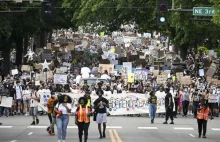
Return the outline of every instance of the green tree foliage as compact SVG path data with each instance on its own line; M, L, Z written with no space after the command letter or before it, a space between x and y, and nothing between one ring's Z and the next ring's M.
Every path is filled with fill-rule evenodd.
M218 24L219 26L220 24L220 1L218 0L210 0L213 4L213 9L214 7L217 11L213 19L214 23Z

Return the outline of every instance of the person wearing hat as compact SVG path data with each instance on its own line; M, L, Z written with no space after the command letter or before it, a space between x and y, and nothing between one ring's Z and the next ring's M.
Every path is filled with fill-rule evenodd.
M167 122L169 118L171 119L171 123L170 124L174 124L173 119L174 121L173 116L173 107L174 105L172 95L170 92L170 89L168 88L166 88L165 104L166 113L165 122L162 124L168 124Z
M78 103L79 105L76 110L75 117L75 123L78 127L78 130L79 142L82 142L83 131L84 133L84 142L87 142L88 136L88 131L90 123L90 117L92 113L92 112L91 108L87 105L88 99L87 101L86 97L81 97L80 99L79 97Z
M156 92L152 91L150 92L150 96L148 100L149 106L149 111L150 115L151 123L154 123L155 113L156 115L157 103L157 96L156 98L155 93Z
M208 115L210 114L210 110L207 104L205 99L202 99L200 104L199 105L198 109L197 110L197 116L198 130L199 136L197 137L201 138L201 135L203 131L203 138L206 138L206 133L207 125Z
M95 100L94 105L95 112L97 113L96 119L97 125L98 123L98 128L100 136L100 140L101 139L106 137L105 131L106 129L107 117L107 109L109 106L109 102L106 98L102 97L104 93L103 90L97 90L96 93L99 97L99 98ZM102 132L101 124L103 124L103 130Z

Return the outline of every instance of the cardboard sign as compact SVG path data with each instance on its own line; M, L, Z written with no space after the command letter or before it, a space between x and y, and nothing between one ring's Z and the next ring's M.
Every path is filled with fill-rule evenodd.
M180 83L183 84L191 84L191 80L190 76L185 76L181 78Z
M13 69L12 71L11 69L11 74L14 75L18 74L18 70L17 69Z
M114 73L114 64L99 64L99 71L98 69L99 73L104 73L106 69L108 72L109 73Z
M206 74L207 76L211 77L215 74L216 70L216 64L214 63L212 63L208 70Z
M128 77L127 82L132 83L134 82L134 73L128 73Z
M31 66L27 65L22 65L21 68L22 71L31 71Z
M52 49L52 44L51 43L47 43L47 49Z
M46 75L45 73L38 73L40 74L36 73L35 80L36 81L46 81L47 76Z

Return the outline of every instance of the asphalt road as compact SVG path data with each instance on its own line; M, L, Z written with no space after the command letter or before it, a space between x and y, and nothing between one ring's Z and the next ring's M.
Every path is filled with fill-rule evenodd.
M108 118L108 128L106 132L107 138L101 139L100 141L96 123L92 122L89 129L89 137L88 142L151 142L193 142L197 141L202 142L220 142L220 137L219 133L220 131L220 127L219 118L215 118L214 120L209 120L208 124L207 133L207 139L198 138L198 132L196 119L191 118L193 117L184 118L180 117L174 120L175 125L167 124L161 124L164 122L164 118L156 118L154 124L151 124L149 118L144 116L140 117L116 116L112 116ZM4 123L0 128L0 142L57 142L57 136L49 136L47 132L46 133L46 128L49 123L47 116L39 116L40 120L40 124L34 126L30 126L32 119L30 116L15 116L11 117L0 117L0 122ZM78 132L77 128L74 124L74 118L75 117L71 116L68 131L67 138L66 142L78 142Z

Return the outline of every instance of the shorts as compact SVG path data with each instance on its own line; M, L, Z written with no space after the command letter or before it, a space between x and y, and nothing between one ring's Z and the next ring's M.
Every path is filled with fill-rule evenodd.
M23 104L30 104L30 100L23 100Z
M15 102L16 104L20 103L21 105L22 100L20 99L16 99Z
M38 112L38 106L34 107L31 107L30 110L29 115L32 116L36 116Z
M96 117L96 123L100 124L105 123L107 123L107 113L98 113Z

